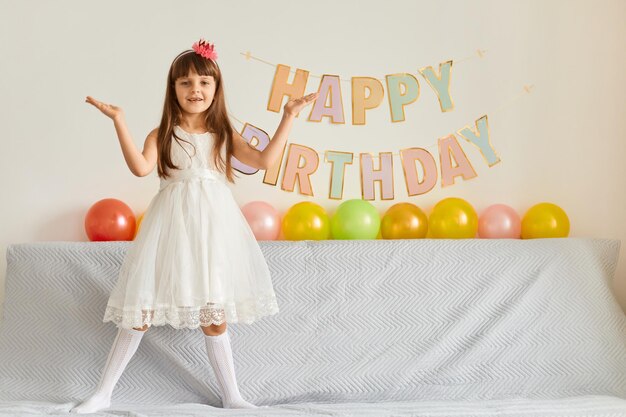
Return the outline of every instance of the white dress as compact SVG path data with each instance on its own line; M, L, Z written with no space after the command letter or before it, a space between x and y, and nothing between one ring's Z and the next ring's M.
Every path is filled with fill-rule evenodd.
M210 163L213 134L190 134L175 125L175 134L192 144L172 140L171 149L172 162L181 170L171 170L169 179L161 179L159 192L153 197L146 211L139 230L122 263L117 281L110 295L102 322L110 321L123 328L141 327L146 324L158 326L168 324L175 328L194 328L224 323L251 323L264 316L275 314L279 311L267 264L254 235L227 185L225 176Z

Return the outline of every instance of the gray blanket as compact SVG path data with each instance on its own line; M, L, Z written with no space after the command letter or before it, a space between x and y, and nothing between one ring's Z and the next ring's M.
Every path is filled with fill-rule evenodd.
M525 240L407 240L259 242L270 267L281 312L251 325L229 325L239 386L244 398L256 404L286 407L299 404L397 403L424 404L434 400L450 404L469 401L503 404L512 400L556 401L561 398L613 397L617 403L626 398L626 320L611 291L620 242L615 240L569 238ZM115 325L102 323L102 314L129 242L43 242L8 246L5 312L0 334L0 399L6 408L22 402L75 403L92 393L116 332ZM156 406L179 403L221 405L200 330L177 330L168 326L150 328L117 385L112 403Z

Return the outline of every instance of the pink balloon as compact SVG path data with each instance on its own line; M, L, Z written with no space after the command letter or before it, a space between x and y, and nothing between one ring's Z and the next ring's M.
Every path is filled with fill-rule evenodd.
M257 240L276 240L280 232L280 213L271 205L262 201L255 201L245 204L241 209L241 210L247 221Z
M517 212L509 206L502 204L496 204L490 206L482 212L479 218L478 234L480 238L490 238L495 239L502 238L521 239L521 219Z

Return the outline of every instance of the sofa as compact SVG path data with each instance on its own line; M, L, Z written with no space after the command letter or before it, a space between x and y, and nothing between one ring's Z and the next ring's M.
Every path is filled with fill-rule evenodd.
M231 323L229 328L238 385L245 400L269 407L249 410L222 409L217 385L208 361L201 330L154 326L147 332L113 392L111 407L92 415L105 416L541 416L626 416L626 318L611 289L620 249L620 240L587 238L554 238L524 240L498 239L327 240L323 241L259 241L271 272L280 312L251 324ZM103 312L130 242L53 242L15 243L7 247L6 293L0 330L0 416L68 415L70 409L93 392L117 330L114 324L102 322Z

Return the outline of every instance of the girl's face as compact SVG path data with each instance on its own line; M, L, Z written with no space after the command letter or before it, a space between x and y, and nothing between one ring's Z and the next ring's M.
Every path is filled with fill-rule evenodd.
M200 76L191 69L187 77L178 78L175 82L175 90L178 102L183 112L184 113L195 114L205 112L210 106L213 100L216 87L214 77L210 76Z

